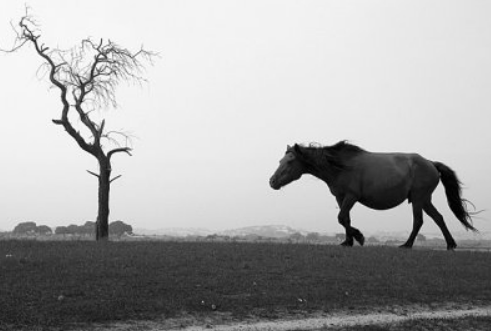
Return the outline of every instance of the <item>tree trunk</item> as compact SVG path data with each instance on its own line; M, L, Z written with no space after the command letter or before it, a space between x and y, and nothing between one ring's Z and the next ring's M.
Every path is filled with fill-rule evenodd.
M100 169L98 184L98 213L96 225L96 241L107 241L109 236L109 212L110 214L109 206L110 184L111 167L108 159L104 156L99 158L98 158Z

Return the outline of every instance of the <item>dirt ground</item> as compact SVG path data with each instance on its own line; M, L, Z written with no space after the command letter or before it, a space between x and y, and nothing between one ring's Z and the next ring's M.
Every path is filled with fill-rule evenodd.
M422 327L417 330L433 330L437 329L450 330L445 321L456 321L468 317L486 316L491 318L491 306L479 307L456 307L450 304L445 307L430 309L418 307L399 307L382 310L378 308L375 312L349 313L338 312L332 314L321 312L307 316L293 316L272 320L263 320L253 317L240 321L234 320L229 314L217 312L210 315L198 318L194 316L184 316L178 319L168 319L160 321L131 321L106 325L94 325L92 330L111 331L119 330L126 331L170 331L174 330L197 331L215 330L220 331L273 331L308 330L341 330L359 326L372 326L377 330L404 330L396 326L406 321L421 321ZM472 329L465 328L465 330L491 330L491 326L483 329L473 327ZM464 330L461 324L458 330ZM363 328L363 330L372 330L372 328ZM83 330L87 330L86 326Z

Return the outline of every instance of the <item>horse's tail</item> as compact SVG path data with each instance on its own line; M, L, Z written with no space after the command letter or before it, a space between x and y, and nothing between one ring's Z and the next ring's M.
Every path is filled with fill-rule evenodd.
M445 189L446 194L448 203L450 208L459 221L463 224L466 229L474 231L478 231L472 224L472 213L467 210L467 203L473 204L471 202L463 198L462 197L462 188L461 183L455 173L451 168L444 164L439 162L433 162L440 174L440 178L442 182Z

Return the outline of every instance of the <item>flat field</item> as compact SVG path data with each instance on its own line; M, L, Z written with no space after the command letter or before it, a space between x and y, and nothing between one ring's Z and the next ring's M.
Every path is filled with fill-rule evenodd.
M468 307L491 305L491 253L466 251L404 250L391 247L360 247L346 248L335 246L294 244L210 243L133 242L41 241L7 240L0 243L0 329L19 330L60 330L127 320L159 320L184 316L201 316L222 314L238 320L256 317L271 319L292 315L300 316L318 312L374 312L418 306L428 309L445 306Z

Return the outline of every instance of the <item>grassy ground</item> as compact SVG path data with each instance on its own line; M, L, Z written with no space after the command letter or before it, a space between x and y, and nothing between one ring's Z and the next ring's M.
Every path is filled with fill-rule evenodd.
M334 246L271 244L128 242L48 242L0 240L0 328L17 329L30 329L35 326L64 330L71 326L87 323L174 317L184 313L197 315L228 312L238 319L252 315L274 318L286 313L305 314L316 311L359 310L383 309L388 307L420 304L429 306L451 302L468 305L491 305L491 254L475 252L454 252L423 250L404 250L386 247L355 247L350 249Z

